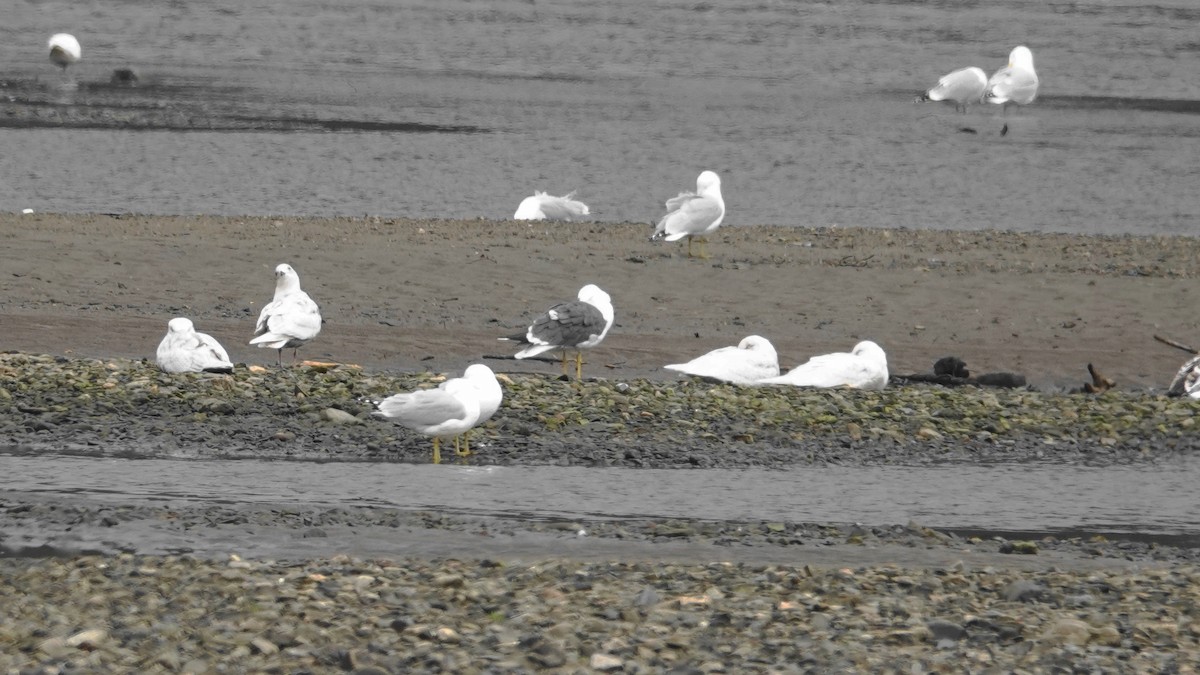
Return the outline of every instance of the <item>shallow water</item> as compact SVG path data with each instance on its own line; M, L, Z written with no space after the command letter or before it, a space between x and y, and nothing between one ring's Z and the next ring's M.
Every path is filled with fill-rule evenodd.
M369 506L538 520L564 519L684 518L706 520L862 523L867 526L901 524L912 520L930 527L996 532L1137 534L1169 537L1176 543L1200 546L1200 505L1193 496L1200 474L1200 460L1188 457L1157 465L1093 467L1046 464L916 467L812 467L783 471L743 470L635 470L611 468L517 467L479 467L383 464L93 458L43 455L0 455L0 488L6 492L85 497L122 503L202 502L232 504L276 504L337 507Z
M576 188L601 221L650 221L706 167L722 173L730 224L856 225L1122 233L1193 233L1199 219L1200 83L1195 77L1199 11L1190 0L1039 2L771 1L748 3L517 0L386 3L258 0L173 3L83 3L50 0L8 11L0 31L0 148L0 209L70 212L510 217L522 197L540 188L559 194ZM1032 47L1043 86L1037 103L1006 115L982 105L961 117L949 106L913 104L913 97L947 71L972 64L993 72L1018 42ZM73 31L83 43L84 57L67 86L45 57L45 40L54 31ZM115 68L133 68L141 78L133 88L108 84Z

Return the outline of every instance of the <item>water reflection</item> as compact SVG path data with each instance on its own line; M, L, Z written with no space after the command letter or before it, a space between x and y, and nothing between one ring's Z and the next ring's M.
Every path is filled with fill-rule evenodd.
M874 526L916 521L939 528L1044 532L1064 530L1165 535L1200 535L1200 505L1192 495L1200 475L1200 459L1184 459L1161 465L1094 467L1052 465L813 467L785 471L741 470L636 470L615 468L527 467L475 467L389 464L166 460L4 455L0 457L0 489L21 493L76 494L126 503L183 501L225 503L272 503L333 506L359 505L535 519L613 519L643 517L810 522L857 522Z

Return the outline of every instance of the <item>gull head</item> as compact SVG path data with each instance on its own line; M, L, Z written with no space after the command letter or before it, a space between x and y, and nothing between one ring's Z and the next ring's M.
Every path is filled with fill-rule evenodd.
M744 338L738 343L738 349L752 351L775 352L774 348L766 338L756 335L752 335Z
M464 371L464 378L473 381L483 381L496 380L494 372L487 366L483 364L473 364Z
M73 35L65 33L52 35L48 42L49 57L51 61L65 70L68 66L81 60L81 48L79 42Z
M1031 70L1034 68L1032 51L1024 45L1016 47L1011 51L1009 65L1011 67L1019 67Z
M190 319L182 317L177 317L169 321L168 326L169 333L189 333L194 331L194 327L193 323Z
M852 352L855 356L865 357L886 363L886 355L883 349L877 343L868 340L862 341L855 345Z
M577 297L579 301L585 302L597 306L611 305L611 300L609 294L605 292L597 286L593 284L588 284L580 289Z
M717 174L712 171L706 170L699 175L697 179L697 194L705 194L710 191L714 191L719 194L720 190L720 180Z

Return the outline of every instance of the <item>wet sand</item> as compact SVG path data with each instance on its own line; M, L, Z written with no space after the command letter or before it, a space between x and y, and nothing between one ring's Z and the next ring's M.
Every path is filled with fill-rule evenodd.
M1152 340L1159 333L1188 343L1199 327L1191 292L1200 262L1200 240L1174 237L1112 237L994 232L786 228L755 226L723 228L711 239L709 260L687 259L682 244L648 243L649 224L530 224L502 221L177 217L0 215L6 273L0 283L0 349L81 356L151 358L170 318L184 315L225 344L235 362L270 364L275 354L247 346L259 309L272 295L274 265L290 262L326 317L323 332L300 356L399 371L455 371L486 357L511 355L513 348L494 339L512 332L586 283L595 283L611 293L617 321L606 341L589 355L586 376L673 378L660 368L758 333L772 340L786 369L818 353L847 350L863 338L883 345L893 374L928 372L937 358L955 354L974 372L1014 371L1039 388L1072 387L1087 380L1090 361L1124 388L1166 388L1185 355ZM552 364L487 359L498 372L554 372Z

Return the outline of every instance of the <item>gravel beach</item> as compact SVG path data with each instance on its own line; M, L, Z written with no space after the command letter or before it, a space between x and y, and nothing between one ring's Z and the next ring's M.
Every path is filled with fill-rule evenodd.
M428 463L429 440L371 417L369 398L433 384L477 361L503 374L504 407L476 433L469 464L692 469L1048 461L1101 466L1151 463L1196 452L1195 402L1162 395L1185 355L1153 341L1155 332L1186 341L1198 326L1187 308L1200 249L1193 239L752 227L723 229L709 244L713 260L687 260L681 248L647 243L648 226L472 222L0 215L7 275L0 282L0 442L6 454ZM14 491L0 482L1 670L18 672L1192 672L1200 656L1195 542L996 537L985 533L939 532L912 522L865 528L846 523L666 521L573 522L496 519L361 507L161 506ZM776 343L783 367L872 338L886 348L892 374L927 373L940 356L957 355L975 372L1021 372L1032 386L1013 390L898 383L881 392L745 388L684 379L660 368L748 335L763 334ZM584 366L584 382L559 379L556 363L514 362L497 338L591 281L612 294L618 326ZM245 345L279 262L291 263L327 318L325 329L300 355L331 364L275 369L274 352ZM171 317L181 314L223 342L238 365L231 375L165 375L149 360ZM1071 393L1086 381L1089 362L1118 382L1102 395Z

